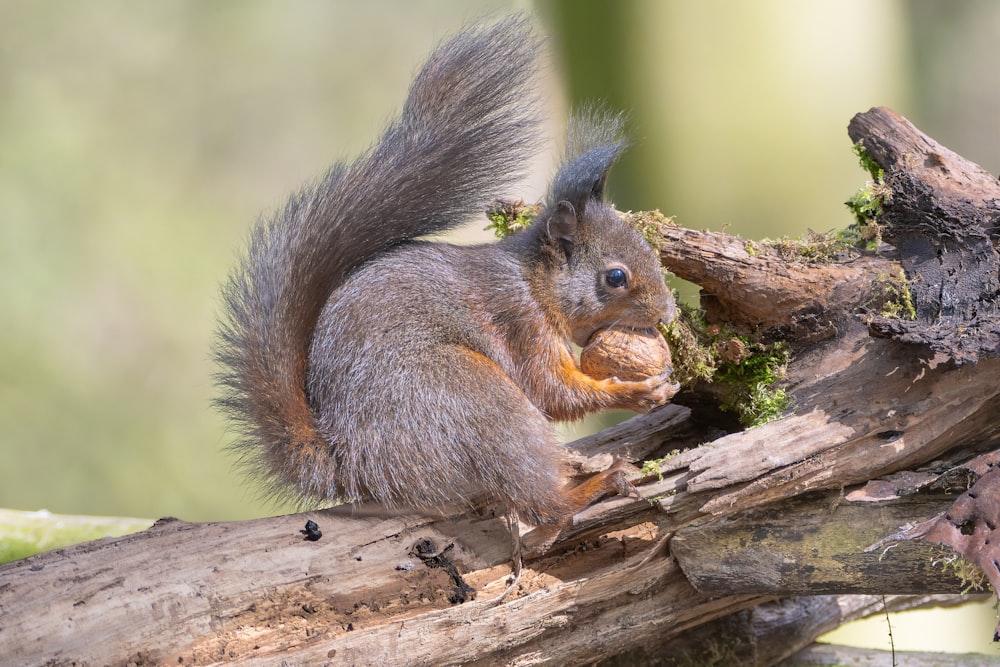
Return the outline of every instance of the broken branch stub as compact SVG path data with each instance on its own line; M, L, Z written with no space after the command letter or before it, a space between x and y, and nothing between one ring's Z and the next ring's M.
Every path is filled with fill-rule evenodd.
M958 364L973 363L981 356L1000 355L1000 260L995 246L1000 226L1000 182L982 167L951 151L917 129L906 119L887 108L875 108L855 116L848 126L849 135L883 171L883 181L891 190L891 195L884 203L880 219L884 238L895 246L911 287L916 319L875 317L870 324L873 333L909 343L920 343Z

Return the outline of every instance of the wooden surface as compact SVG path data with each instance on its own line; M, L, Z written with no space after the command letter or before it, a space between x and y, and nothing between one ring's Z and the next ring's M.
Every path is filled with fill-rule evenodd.
M948 593L963 589L964 583L945 563L949 550L922 542L897 542L872 551L868 548L900 527L947 510L955 496L925 493L872 505L847 502L839 492L806 496L749 510L714 520L696 523L677 531L670 543L671 552L696 590L717 595L736 594L805 595L853 593L879 594L888 591L913 594Z

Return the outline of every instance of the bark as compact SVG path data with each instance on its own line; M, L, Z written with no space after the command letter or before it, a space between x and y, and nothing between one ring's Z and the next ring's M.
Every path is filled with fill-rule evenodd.
M528 558L515 591L498 603L511 575L511 539L504 520L487 515L428 518L341 508L237 523L193 524L165 519L148 531L45 553L0 567L0 654L17 664L415 664L665 664L723 656L733 664L776 665L846 619L882 611L882 594L919 593L919 598L889 598L888 605L925 604L929 593L951 593L952 602L965 587L946 547L897 537L907 527L948 515L950 505L984 473L970 462L999 447L1000 431L996 240L1000 189L995 178L940 146L889 110L874 109L852 120L850 134L883 170L888 190L879 221L885 242L876 252L842 250L817 261L768 244L676 227L651 217L639 223L658 239L664 266L703 287L707 329L748 332L763 344L782 340L793 352L783 381L793 405L784 417L751 429L738 428L721 407L719 383L690 382L672 404L571 445L581 472L608 466L615 455L638 462L666 457L634 479L640 497L610 498L586 510L557 535L539 528L523 535ZM914 320L889 316L887 276L901 276L914 306ZM315 520L324 536L313 542L300 533L307 519ZM963 516L994 516L980 508Z

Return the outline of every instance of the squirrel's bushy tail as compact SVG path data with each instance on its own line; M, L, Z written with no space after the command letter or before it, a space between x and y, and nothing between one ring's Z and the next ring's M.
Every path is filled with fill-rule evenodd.
M334 166L323 178L292 196L281 211L255 225L244 258L223 289L226 314L220 327L216 358L221 367L218 377L223 393L216 403L234 419L243 437L234 446L242 463L273 482L275 491L289 481L288 460L308 458L329 446L319 437L306 393L306 370L313 329L329 296L354 268L397 243L465 223L518 180L537 142L540 121L533 82L539 45L525 17L515 17L493 25L468 29L438 48L415 78L399 118L389 126L377 144L352 163Z

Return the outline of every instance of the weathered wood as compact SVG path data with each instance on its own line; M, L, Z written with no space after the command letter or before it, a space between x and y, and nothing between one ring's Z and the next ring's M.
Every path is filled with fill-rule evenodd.
M902 341L921 344L958 363L974 362L981 357L1000 354L1000 257L995 246L1000 227L1000 183L994 175L929 138L901 116L886 108L877 108L853 118L848 129L850 135L885 172L884 179L892 193L880 219L885 229L885 238L895 245L907 276L925 288L913 290L917 319L910 321L893 318L875 318L872 322L873 331Z
M582 664L617 658L652 661L707 653L728 635L718 628L744 627L757 664L773 664L845 618L802 599L782 600L772 626L737 621L741 612L791 592L879 592L960 590L954 576L925 564L927 552L900 546L883 554L851 555L856 546L933 516L948 499L943 495L884 501L848 488L882 476L928 466L944 471L1000 446L1000 361L992 337L996 330L995 250L996 200L967 195L966 186L988 191L991 180L945 151L920 149L921 136L900 118L876 109L851 125L883 169L894 196L882 222L887 240L907 239L901 247L807 262L720 233L695 232L657 223L665 266L705 287L708 324L729 324L788 344L794 351L785 383L793 402L789 415L760 427L724 434L731 425L710 385L685 386L676 403L580 442L574 460L581 471L599 469L617 455L639 462L687 445L706 443L665 459L635 479L640 498L610 498L581 513L557 535L541 528L523 535L530 552L518 588L500 604L492 602L508 585L511 540L504 521L489 517L420 518L341 509L227 524L162 523L143 533L61 549L0 567L0 656L17 664L71 663L106 664L330 663L345 664ZM905 270L920 314L914 321L890 319L873 306L882 276ZM843 563L830 551L815 555L799 538L813 536L829 546L834 524L865 529L844 532ZM934 265L928 247L960 253L960 266ZM308 517L317 521L325 536L312 543L298 533ZM719 548L742 533L743 558ZM850 577L848 562L866 565L870 574ZM974 270L977 279L954 277L955 268ZM778 532L774 541L758 539L764 529ZM843 608L852 598L832 598L828 603ZM474 594L463 603L464 583ZM929 241L912 240L928 229Z
M883 340L848 335L841 339L853 347L828 347L803 354L800 363L789 368L790 386L797 402L796 415L715 442L690 464L689 492L725 488L701 509L708 514L725 513L738 504L744 508L816 490L836 489L943 458L955 465L972 453L997 447L996 419L1000 412L1000 386L990 380L1000 374L1000 359L983 359L978 364L956 368L937 366ZM825 367L823 375L809 373Z
M898 267L892 259L873 256L856 256L834 263L791 262L772 247L723 233L683 228L655 220L646 221L664 241L658 245L662 263L675 274L702 287L702 304L710 321L749 326L753 329L785 328L793 331L797 339L815 341L836 335L838 323L858 306L869 300L878 275Z
M841 493L811 494L712 520L697 522L677 532L670 542L671 552L694 587L700 592L718 595L733 594L773 595L777 596L856 593L953 593L967 584L945 565L950 550L926 543L899 541L872 552L867 549L900 526L916 523L923 517L944 512L954 500L954 494L916 494L872 506L847 502Z
M49 658L114 662L127 658L205 664L252 657L256 664L276 664L293 649L297 660L315 661L337 656L349 663L405 660L411 664L446 664L478 659L502 661L517 654L523 664L546 664L557 655L561 664L584 663L598 655L612 656L624 646L655 647L707 621L767 599L761 596L713 596L697 592L659 544L674 518L645 501L610 499L581 515L576 534L567 538L571 551L556 551L527 565L518 598L497 607L490 602L507 585L509 542L502 520L431 520L414 517L349 517L344 509L229 524L162 523L144 534L86 544L30 558L0 569L0 604L3 610L0 652L32 665ZM426 568L410 551L423 538L442 548L454 543L449 556L478 595L476 601L454 606L447 600L454 586L443 570ZM634 525L628 532L599 539L588 537L588 523L606 527L613 523ZM304 541L298 531L308 516L319 522L325 536L318 542ZM641 486L645 495L662 493L666 479ZM442 628L448 628L448 642L426 641ZM697 514L696 503L686 513Z
M571 451L583 455L580 464L581 472L594 472L588 461L596 458L599 466L603 462L603 468L608 467L606 456L619 456L631 461L638 461L650 458L656 452L667 446L677 447L678 443L691 436L696 431L690 422L690 410L682 406L671 404L658 408L649 414L636 416L600 432L574 441ZM693 442L690 446L696 446L699 442Z
M579 544L575 550L537 560L522 576L520 596L498 606L492 600L507 587L509 544L504 522L496 519L350 518L345 510L335 510L236 523L197 524L165 520L144 533L89 543L25 559L4 567L0 587L0 654L20 665L46 662L210 664L240 659L252 664L279 664L294 649L295 661L318 665L334 657L343 664L448 664L521 655L522 664L550 662L556 654L564 664L583 663L625 643L655 644L709 618L755 604L761 598L740 596L718 600L696 593L672 560L653 551L661 537L654 526L641 526L627 534ZM412 552L415 543L427 539L455 565L478 598L457 606L448 600L455 586L444 570L427 568ZM304 540L299 533L307 515L317 521L325 536L316 542Z

